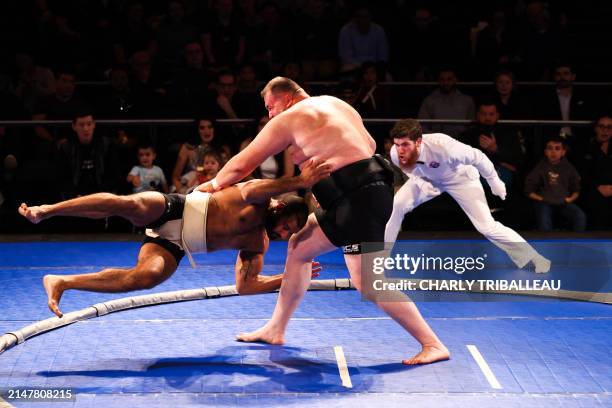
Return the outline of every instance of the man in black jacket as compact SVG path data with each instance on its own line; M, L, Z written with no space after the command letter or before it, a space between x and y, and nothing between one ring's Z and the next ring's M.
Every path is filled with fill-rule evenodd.
M460 135L460 140L464 143L480 150L492 161L498 174L506 186L512 186L518 172L523 164L524 156L518 131L498 124L499 114L497 107L494 101L483 100L479 105L477 113L477 123L472 127Z
M59 145L57 161L59 190L62 199L66 199L102 191L115 191L118 185L119 175L117 171L118 165L115 153L108 140L95 134L96 124L92 114L86 110L75 115L72 122L72 128L76 134L76 139L67 140Z
M563 62L557 64L554 69L553 78L556 83L554 91L545 93L538 105L539 107L538 118L548 120L587 120L591 119L589 104L587 99L581 92L576 90L573 85L576 78L576 75L571 64ZM568 153L571 156L574 150L579 149L586 144L585 134L575 127L565 126L558 127L552 132L544 132L547 134L556 134L562 137L566 142L569 149ZM535 151L540 151L543 149L545 140L536 141Z

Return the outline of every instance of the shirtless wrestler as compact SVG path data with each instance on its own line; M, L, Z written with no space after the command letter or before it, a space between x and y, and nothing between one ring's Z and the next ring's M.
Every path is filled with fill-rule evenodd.
M357 289L362 290L361 251L360 242L384 242L385 227L393 209L393 172L385 160L374 155L375 142L366 129L358 112L342 100L329 96L310 97L298 84L288 78L276 77L267 84L261 93L266 107L272 120L263 128L251 144L228 162L213 180L198 187L200 191L212 192L231 185L249 174L269 156L288 149L295 163L302 167L312 159L323 161L331 165L332 175L313 185L312 190L321 207L315 213L310 215L304 228L290 238L282 286L272 318L260 329L252 333L240 334L237 338L242 341L260 341L282 345L287 325L309 285L311 277L311 258L343 246L345 261L353 283ZM449 359L449 352L422 317L414 303L407 299L400 302L384 302L376 301L377 305L420 342L422 350L412 358L404 360L404 364L420 364Z
M260 275L270 239L287 239L305 225L308 216L306 204L298 196L287 196L278 200L272 199L277 195L309 187L330 174L330 165L312 159L303 169L299 176L269 180L253 180L230 187L213 194L197 192L188 195L147 192L124 196L107 193L97 193L54 204L29 207L24 203L18 208L19 213L34 223L56 216L73 216L91 218L102 218L115 215L125 218L137 226L147 226L146 235L139 253L136 266L128 269L114 268L105 269L96 273L73 275L46 275L43 281L48 297L48 306L58 317L63 316L58 305L64 291L70 289L100 292L123 292L152 288L169 278L174 272L186 251L193 266L192 252L210 252L222 249L239 249L234 273L237 289L240 295L273 291L280 287L282 275L266 276ZM320 267L315 263L315 276Z

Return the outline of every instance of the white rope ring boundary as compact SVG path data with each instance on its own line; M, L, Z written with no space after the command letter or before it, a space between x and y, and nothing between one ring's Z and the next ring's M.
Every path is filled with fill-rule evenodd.
M32 324L0 336L0 354L12 347L38 335L72 324L79 321L91 319L111 313L132 309L170 303L218 298L222 297L239 296L234 284L226 286L211 287L165 292L122 298L96 304L81 310L65 313L62 318L52 317ZM355 289L350 279L339 279L313 280L309 287L308 291L330 291Z

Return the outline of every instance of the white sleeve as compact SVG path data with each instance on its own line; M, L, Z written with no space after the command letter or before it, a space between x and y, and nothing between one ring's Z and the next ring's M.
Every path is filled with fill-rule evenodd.
M129 173L129 175L138 176L140 172L139 173L139 168L138 166L134 166Z
M464 164L465 165L471 165L477 168L481 176L486 179L497 178L498 176L493 164L487 156L479 150L456 140L448 136L445 146L449 159L452 165Z

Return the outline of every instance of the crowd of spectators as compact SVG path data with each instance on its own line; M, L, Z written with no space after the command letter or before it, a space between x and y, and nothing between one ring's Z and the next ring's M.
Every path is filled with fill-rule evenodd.
M423 124L425 132L443 132L485 152L510 190L510 199L532 207L533 225L540 229L565 228L576 230L611 228L612 166L608 146L612 125L606 94L597 99L574 84L579 73L582 80L596 79L607 62L601 59L599 65L581 60L574 21L586 15L568 2L551 3L535 0L475 2L470 8L453 1L411 2L324 1L186 0L38 0L34 2L5 2L16 7L4 13L2 62L0 66L0 120L71 120L72 126L0 126L0 201L6 209L26 200L33 204L102 191L129 193L150 189L183 192L212 177L229 158L248 144L268 120L259 92L261 84L277 74L292 78L312 94L332 93L353 106L366 118L464 119L474 124ZM170 128L153 135L143 126L95 126L98 119L149 119L154 118L190 118L194 125ZM251 177L289 177L297 171L286 152L265 161ZM506 119L593 120L594 127L551 126L535 131L533 127L499 124ZM391 81L436 81L439 86L417 97L387 83ZM382 153L389 150L388 126L368 125ZM517 77L522 81L550 81L556 84L528 94L517 86ZM491 89L464 89L461 80L491 81ZM251 119L253 124L230 125L218 123L219 119ZM512 213L512 205L491 200L491 207ZM332 84L319 93L316 80Z

